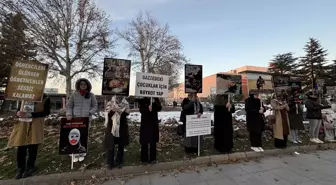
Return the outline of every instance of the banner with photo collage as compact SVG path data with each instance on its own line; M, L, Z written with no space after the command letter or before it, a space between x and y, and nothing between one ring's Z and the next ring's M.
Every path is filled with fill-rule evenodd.
M102 95L116 95L127 96L129 95L130 81L131 66L131 62L130 60L111 58L105 58L104 61L103 76L102 91Z

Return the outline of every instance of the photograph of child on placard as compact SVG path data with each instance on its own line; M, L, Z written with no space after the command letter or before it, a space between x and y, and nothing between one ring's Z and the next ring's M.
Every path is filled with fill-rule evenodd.
M104 61L104 71L102 89L102 94L105 95L121 95L128 96L129 94L130 72L131 61L129 60L117 59L107 59L107 57Z
M216 83L217 89L216 87L217 94L242 94L241 81L241 76L239 75L218 74L217 74Z
M187 64L186 66L185 64L185 92L188 93L202 93L202 81L203 79L202 65L191 65Z

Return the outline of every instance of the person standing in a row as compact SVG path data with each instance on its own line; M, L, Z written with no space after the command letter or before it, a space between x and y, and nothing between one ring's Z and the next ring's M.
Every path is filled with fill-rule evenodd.
M289 109L288 114L290 125L290 136L292 136L288 139L293 143L295 144L299 143L303 143L302 142L299 136L299 130L304 130L303 119L303 111L301 107L301 103L302 101L298 99L294 96L292 100L289 101ZM298 94L297 93L295 90L294 95Z
M217 95L216 98L216 103L214 106L214 148L219 152L224 154L225 153L229 153L232 151L233 145L233 130L232 119L232 115L235 111L235 107L232 102L228 102L228 95Z
M186 116L189 115L197 115L200 117L203 113L203 107L198 98L196 93L189 93L187 98L184 99L181 106L182 106L182 109L181 120L183 123L184 136L184 140L185 152L188 153L197 153L198 151L198 136L188 137L186 137ZM203 138L204 137L200 136L200 144L201 148L203 144Z
M141 99L139 102L139 110L141 114L140 138L141 150L141 161L143 164L152 163L156 161L157 150L156 147L157 142L159 142L159 127L158 112L160 112L162 108L161 104L158 98L154 98L154 102L151 103L151 99L146 97L146 98Z
M92 119L92 115L96 113L98 109L98 104L97 100L95 96L91 91L92 90L92 86L88 79L83 78L78 80L77 81L75 85L76 90L70 97L67 103L66 109L66 115L68 120L71 120L72 118L81 117L88 117L91 124ZM82 162L85 158L86 154L75 154L73 158L73 162L78 162L78 161Z
M286 148L287 146L287 141L289 133L290 135L289 127L290 129L290 124L288 116L289 107L287 103L287 98L285 94L282 93L277 96L274 93L271 103L275 116L275 124L273 125L274 143L275 147L278 148Z
M115 145L118 145L116 160L116 164L120 169L123 165L124 147L129 144L129 135L127 117L129 114L130 109L129 108L129 104L124 97L120 102L120 98L119 101L115 95L106 105L105 111L108 113L107 120L105 120L105 126L106 128L105 133L105 137L103 143L104 147L106 151L107 165L108 169L112 169L115 165L114 159L115 153Z
M258 152L262 152L264 151L262 147L262 134L264 130L265 126L265 123L263 117L262 117L266 109L259 98L258 97L258 93L254 93L250 91L249 97L245 101L245 106L247 125L247 129L249 133L250 137L251 147L252 150Z
M310 135L310 142L317 143L325 143L319 139L319 133L322 122L322 109L328 108L331 106L325 106L321 104L318 103L318 97L312 92L307 93L308 99L305 103L306 109L307 107L306 117L309 121L309 125L310 127L309 131Z
M45 117L50 114L50 98L44 93L42 102L32 103L34 104L33 109L35 109L31 113L23 111L18 110L16 115L19 119L14 125L14 127L8 141L8 148L17 147L17 154L16 158L17 164L17 171L15 179L19 179L28 177L32 175L35 169L35 163L37 156L38 149L38 145L43 143L44 139L44 129ZM28 158L26 161L27 153L28 151ZM21 107L21 104L18 105Z

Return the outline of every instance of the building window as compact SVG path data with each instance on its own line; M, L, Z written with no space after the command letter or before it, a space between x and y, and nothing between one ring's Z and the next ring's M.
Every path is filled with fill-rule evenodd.
M210 90L210 94L216 94L216 87L211 87Z

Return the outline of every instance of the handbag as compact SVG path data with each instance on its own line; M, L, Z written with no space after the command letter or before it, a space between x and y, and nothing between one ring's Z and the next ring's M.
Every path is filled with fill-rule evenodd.
M268 119L268 123L272 125L276 123L276 119L274 110L272 110L272 114L271 114L266 118Z

